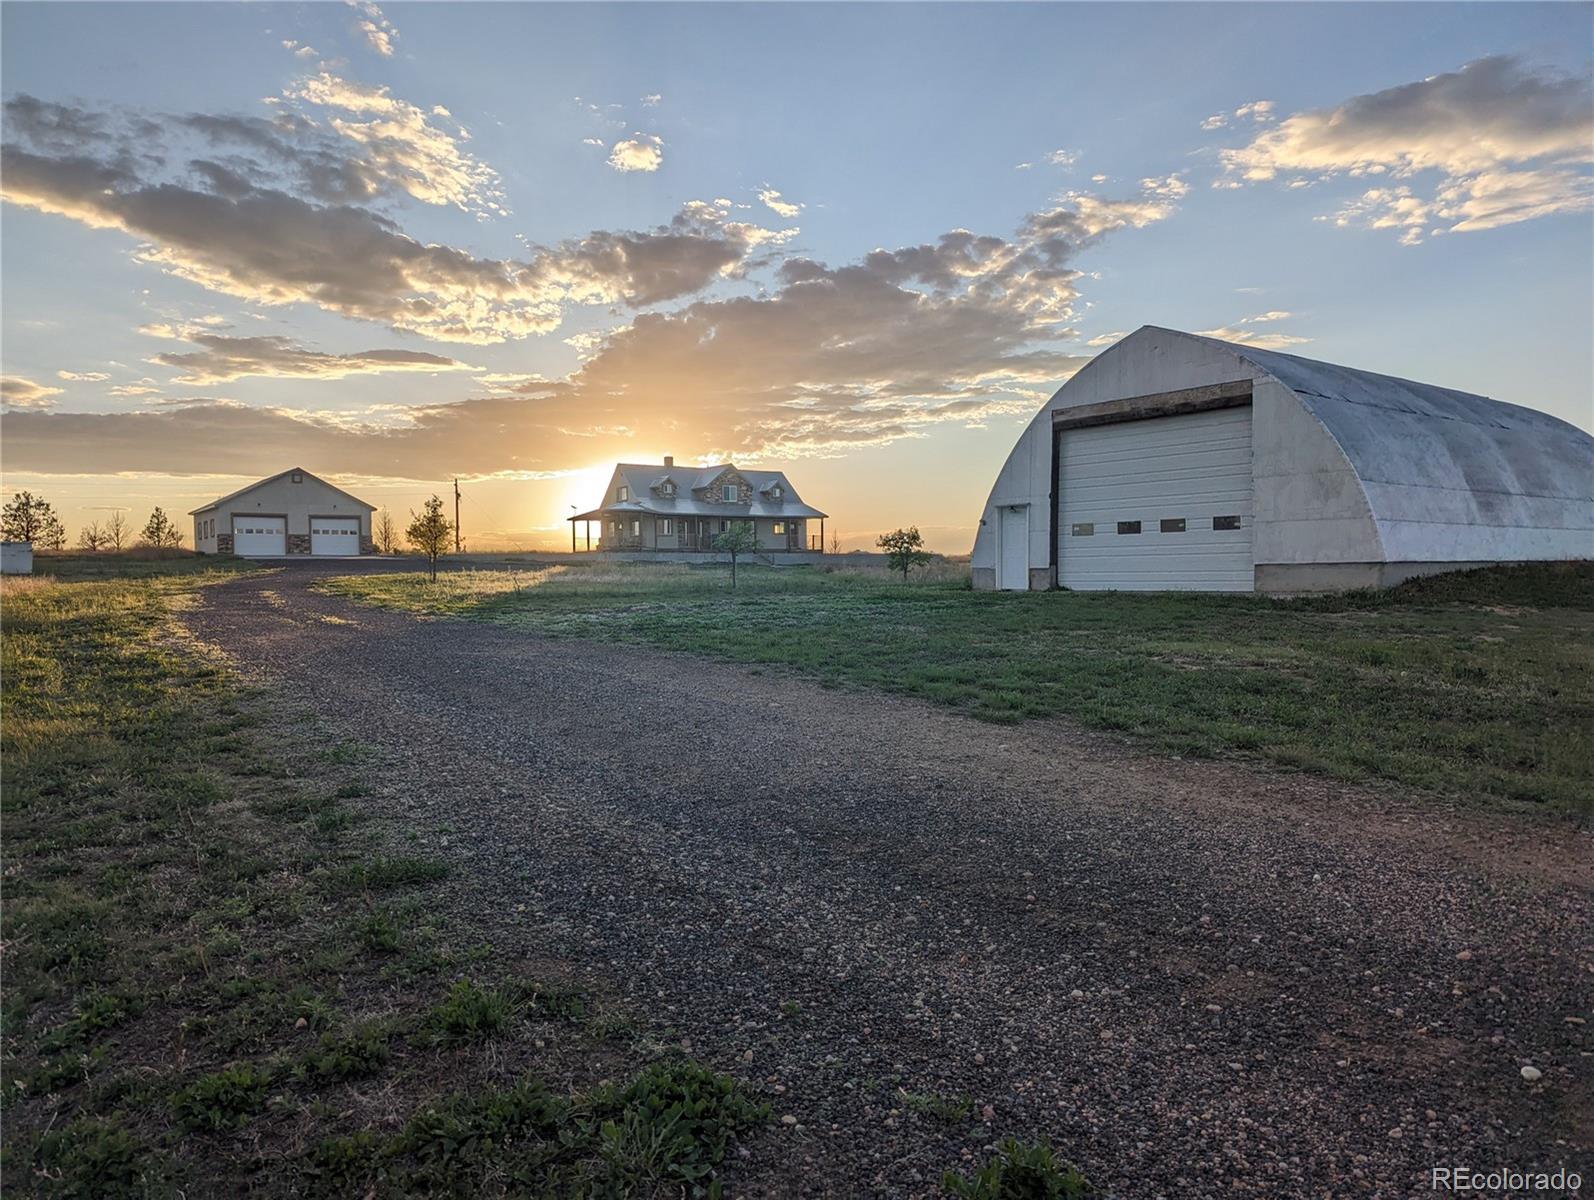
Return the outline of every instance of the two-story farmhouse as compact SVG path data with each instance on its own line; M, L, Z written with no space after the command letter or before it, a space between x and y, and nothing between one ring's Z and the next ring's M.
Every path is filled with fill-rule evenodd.
M678 467L670 456L660 464L617 464L599 507L568 519L587 524L589 548L601 550L709 551L715 538L736 523L751 523L761 550L786 552L823 549L823 512L803 502L783 472L745 470L728 463L705 467ZM598 525L598 544L591 546L592 525ZM810 534L810 521L818 520L818 530ZM575 548L575 528L572 524L572 544Z

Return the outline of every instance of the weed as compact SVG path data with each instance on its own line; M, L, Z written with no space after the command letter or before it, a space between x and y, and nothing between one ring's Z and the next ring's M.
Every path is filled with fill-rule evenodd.
M52 1194L87 1200L115 1197L131 1197L145 1195L151 1172L143 1145L120 1124L90 1119L81 1119L58 1131L47 1133L41 1138L36 1151L38 1160L55 1182Z
M174 1114L181 1125L189 1130L211 1132L235 1129L243 1126L264 1108L267 1090L271 1081L269 1072L249 1064L239 1064L202 1077L193 1084L177 1093L173 1100Z
M378 954L391 954L397 952L402 944L402 936L397 922L388 910L379 908L372 911L360 926L359 935L361 943L368 951Z
M455 983L443 1001L433 1008L426 1021L426 1029L431 1039L442 1044L457 1044L486 1038L498 1032L508 1023L511 1013L510 1000L498 991L480 988L471 981L462 979Z
M943 1176L942 1186L948 1193L963 1200L1076 1200L1091 1194L1087 1182L1072 1165L1058 1162L1051 1146L1046 1143L1025 1143L1009 1137L997 1146L997 1155L972 1176L950 1171Z
M951 1123L967 1119L973 1111L973 1100L965 1095L948 1096L936 1093L912 1093L899 1088L899 1094L906 1108L913 1113Z
M323 1034L316 1048L307 1054L295 1069L297 1077L317 1082L340 1082L376 1074L386 1063L389 1056L388 1042L391 1032L389 1025L382 1022L372 1022L357 1027L345 1035Z
M439 860L403 855L375 858L368 862L352 864L332 874L328 883L329 890L335 895L347 895L427 883L443 877L449 872L447 864Z

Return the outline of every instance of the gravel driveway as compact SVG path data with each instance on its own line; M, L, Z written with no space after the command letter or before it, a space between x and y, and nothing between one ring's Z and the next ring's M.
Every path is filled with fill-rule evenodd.
M783 1118L732 1169L729 1194L933 1195L943 1169L978 1160L1003 1135L1047 1136L1110 1195L1129 1197L1428 1195L1431 1166L1578 1168L1594 1179L1594 1013L1594 842L1587 833L1280 773L1148 755L1055 722L997 727L907 699L826 689L806 680L644 650L532 638L482 623L423 621L314 594L305 585L345 564L293 567L208 588L186 619L195 633L383 752L387 783L373 801L455 862L450 901L508 957L563 956L583 965L706 1060L751 1082ZM902 1094L970 1098L967 1118L924 1112Z

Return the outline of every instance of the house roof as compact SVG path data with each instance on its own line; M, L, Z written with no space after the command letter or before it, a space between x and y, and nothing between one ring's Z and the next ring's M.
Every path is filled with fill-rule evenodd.
M606 504L566 519L574 521L598 519L605 514L628 513L678 517L695 516L778 519L823 518L829 514L803 502L784 472L743 469L727 462L701 467L675 465L618 463L605 494L620 484L628 488L630 499ZM712 485L726 470L734 470L754 487L754 498L750 504L732 504L700 497L693 493ZM675 483L675 496L660 495L655 488L666 480ZM778 483L784 494L778 499L768 494Z
M370 504L300 467L292 467L273 476L259 480L198 508L188 511L190 516L210 511L242 495L294 473L298 473L347 498L356 504L374 512L376 507Z

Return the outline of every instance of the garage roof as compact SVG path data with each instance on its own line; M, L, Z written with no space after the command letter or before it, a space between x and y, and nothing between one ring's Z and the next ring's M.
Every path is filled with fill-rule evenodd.
M345 497L358 505L374 512L376 507L368 503L302 468L294 467L248 485L189 512L191 516L210 511L242 495L295 473L300 474Z

